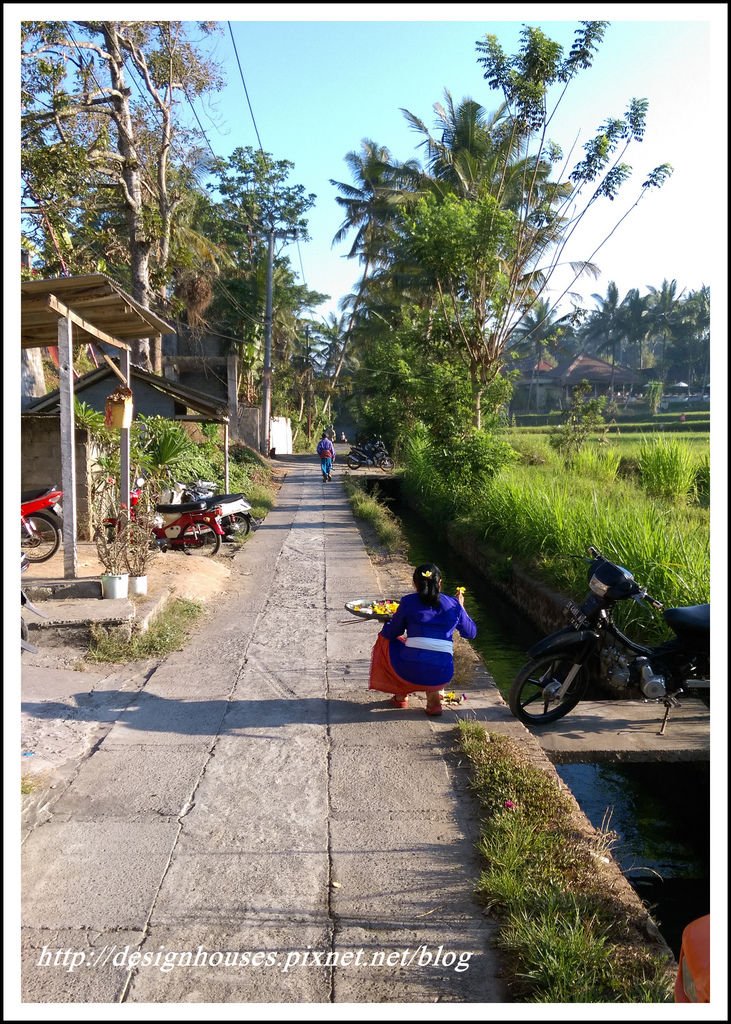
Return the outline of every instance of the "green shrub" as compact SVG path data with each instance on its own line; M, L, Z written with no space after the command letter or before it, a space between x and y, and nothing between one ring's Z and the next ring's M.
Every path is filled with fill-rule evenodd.
M694 491L697 465L690 446L674 438L656 436L646 441L641 445L638 459L641 483L647 492L653 496L673 501L684 500Z

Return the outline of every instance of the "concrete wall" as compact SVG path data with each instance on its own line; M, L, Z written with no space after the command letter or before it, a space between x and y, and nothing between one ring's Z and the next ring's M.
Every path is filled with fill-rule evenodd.
M260 451L261 437L261 408L257 406L250 406L238 405L237 425L230 424L231 439L241 441L258 452Z
M22 414L21 419L21 491L54 485L61 486L61 462L60 419L57 414ZM75 450L77 489L76 497L79 539L89 539L90 477L89 469L93 454L88 432L77 428Z
M134 415L161 416L170 419L174 419L176 403L173 398L138 380L133 377L130 385L133 393ZM104 413L107 396L113 392L119 383L118 379L109 377L93 385L88 386L77 396L93 409Z

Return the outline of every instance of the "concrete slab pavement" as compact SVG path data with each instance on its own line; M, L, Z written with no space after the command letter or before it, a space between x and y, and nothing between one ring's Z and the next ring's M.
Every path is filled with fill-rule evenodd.
M315 459L292 457L275 509L233 562L230 587L184 649L163 661L137 690L111 679L106 694L118 711L51 811L26 837L23 848L23 1000L27 1002L238 1003L501 1003L505 998L492 923L472 895L478 873L476 811L454 745L454 723L460 714L470 714L522 740L540 766L552 771L535 740L512 718L481 664L476 666L468 703L438 719L427 718L417 697L407 712L387 707L385 696L367 691L368 662L378 626L349 618L342 605L351 596L392 596L368 556L338 480L324 485ZM88 706L88 722L104 711Z

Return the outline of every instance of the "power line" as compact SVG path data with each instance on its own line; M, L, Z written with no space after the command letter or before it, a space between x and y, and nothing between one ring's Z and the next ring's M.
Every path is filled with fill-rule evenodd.
M227 22L229 30L244 90L251 115L254 127L259 144L259 149L264 152L258 129L251 104L243 73L230 21Z

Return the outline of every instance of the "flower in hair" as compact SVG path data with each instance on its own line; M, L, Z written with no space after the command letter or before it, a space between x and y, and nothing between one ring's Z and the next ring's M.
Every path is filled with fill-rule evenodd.
M431 578L433 572L429 571L423 571L421 575L425 578Z

